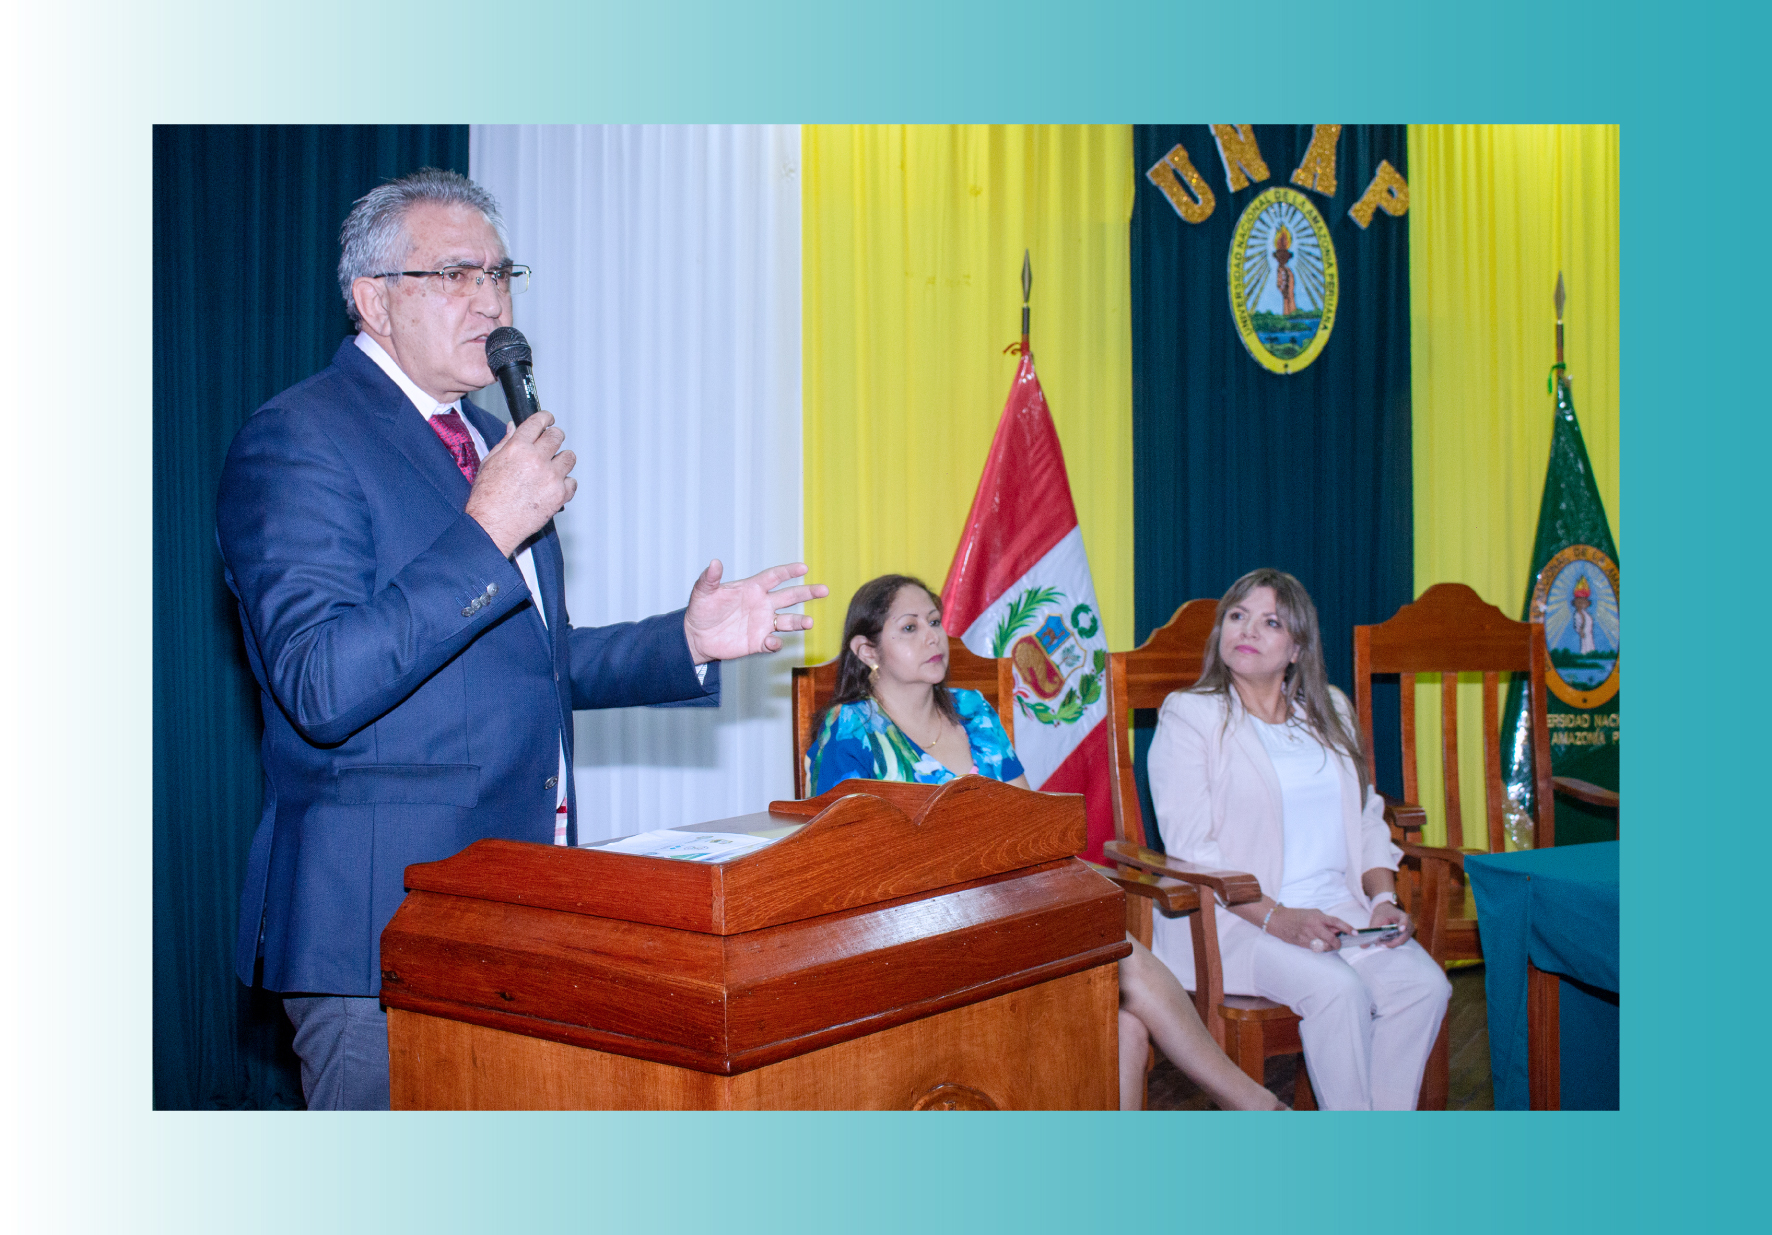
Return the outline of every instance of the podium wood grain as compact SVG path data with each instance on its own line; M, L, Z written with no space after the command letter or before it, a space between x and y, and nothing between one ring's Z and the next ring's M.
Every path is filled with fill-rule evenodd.
M849 782L810 802L777 803L764 815L703 826L717 832L805 825L759 852L707 866L603 851L483 841L444 861L408 868L409 895L382 936L383 1002L389 1007L395 1105L479 1105L740 1106L775 1091L782 1106L820 1106L849 1095L869 1106L893 1105L922 1073L915 1052L954 1061L947 1035L970 1035L979 1044L963 1069L989 1087L954 1076L930 1103L1066 1106L1098 1098L1111 1107L1117 1045L1113 962L1126 954L1121 890L1070 856L1084 843L1082 802L1076 795L1043 795L969 776L940 787ZM1078 1068L1104 1078L1099 1094L1064 1079ZM1007 1014L1046 1027L1039 1035L993 1019ZM818 1079L827 1068L865 1072L842 1083ZM986 1064L994 1043L1011 1048L996 1072ZM769 1075L736 1085L718 1084L755 1072ZM1052 1079L1009 1083L1016 1071Z
M990 1109L1113 1109L1117 1104L1117 976L1112 966L1096 968L823 1048L734 1076L722 1076L396 1009L389 1012L395 1109L818 1110L899 1110L962 1107Z
M941 786L850 780L812 800L773 802L768 812L698 825L698 831L757 832L775 824L806 826L760 851L726 863L673 862L653 857L498 840L478 841L450 859L408 867L406 888L724 935L735 934L875 903L1070 857L1080 851L1086 839L1080 795L1037 794L982 777L966 776Z

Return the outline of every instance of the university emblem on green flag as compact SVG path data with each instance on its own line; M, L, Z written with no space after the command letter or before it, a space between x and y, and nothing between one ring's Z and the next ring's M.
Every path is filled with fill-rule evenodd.
M1546 680L1552 775L1574 777L1615 791L1618 785L1620 639L1618 556L1584 445L1567 377L1559 373L1555 381L1556 400L1552 442L1525 606L1525 619L1544 622L1547 653ZM1531 845L1530 820L1534 815L1529 718L1525 713L1524 681L1517 677L1511 682L1502 726L1509 838L1518 846ZM1560 842L1613 839L1608 825L1603 833L1558 802L1556 835Z

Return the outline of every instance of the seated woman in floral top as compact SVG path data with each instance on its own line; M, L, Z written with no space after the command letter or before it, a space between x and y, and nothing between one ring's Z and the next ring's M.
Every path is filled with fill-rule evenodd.
M1021 765L997 713L978 692L947 688L949 647L938 598L917 578L888 574L863 585L852 599L846 619L836 687L807 757L814 796L849 778L940 784L969 773L1029 788ZM1154 1038L1167 1056L1221 1106L1231 1109L1275 1109L1281 1105L1272 1094L1237 1068L1215 1044L1171 971L1133 939L1134 953L1120 962L1121 1109L1141 1107L1148 1039Z
M1027 789L1022 767L996 712L979 692L947 688L948 637L942 626L939 603L917 579L889 574L862 586L850 604L836 688L807 758L814 796L848 778L940 784L972 772Z

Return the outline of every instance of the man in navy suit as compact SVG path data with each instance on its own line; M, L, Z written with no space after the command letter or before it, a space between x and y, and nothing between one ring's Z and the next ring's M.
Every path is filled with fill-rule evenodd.
M511 429L464 397L492 383L484 340L511 319L511 296L528 272L511 264L492 197L459 174L428 169L379 187L356 203L341 234L340 286L359 333L342 343L329 368L269 400L243 427L229 450L218 502L218 539L264 711L265 803L243 885L236 965L241 980L284 993L310 1108L385 1108L389 1103L386 1026L379 1004L379 936L401 901L406 865L443 858L484 837L576 844L572 709L718 702L720 661L781 647L776 633L810 628L811 619L778 610L827 594L822 585L771 589L806 572L799 563L726 584L716 559L694 584L685 609L632 624L574 629L564 608L562 557L552 518L575 494L574 456L546 411Z

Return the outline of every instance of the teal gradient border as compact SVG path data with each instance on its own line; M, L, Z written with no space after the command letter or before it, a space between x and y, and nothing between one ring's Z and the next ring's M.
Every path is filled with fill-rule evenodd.
M841 5L673 0L651 4L293 6L66 4L16 14L5 153L14 259L52 262L50 278L10 280L10 338L29 365L6 500L12 602L7 613L15 887L5 901L10 1193L29 1230L582 1229L604 1231L1069 1230L1292 1220L1302 1201L1320 1229L1717 1225L1736 1216L1755 1132L1729 1116L1753 1101L1751 1052L1765 1025L1751 1006L1718 1024L1684 1010L1730 1000L1758 924L1749 888L1716 872L1764 870L1763 804L1746 790L1760 748L1750 616L1767 612L1760 525L1767 441L1760 359L1727 348L1711 326L1718 282L1699 254L1754 233L1722 201L1765 201L1758 113L1730 93L1762 75L1763 9L1715 2L1639 10L1588 2L1262 9L1170 3ZM1582 120L1623 125L1623 558L1628 566L1633 655L1626 821L1622 1112L1616 1114L1260 1117L1223 1115L1071 1116L383 1116L156 1114L150 1110L150 285L150 127L154 122L1097 121L1208 119L1229 110L1234 120ZM1340 1151L1358 1143L1383 1150L1372 1165L1343 1168Z

